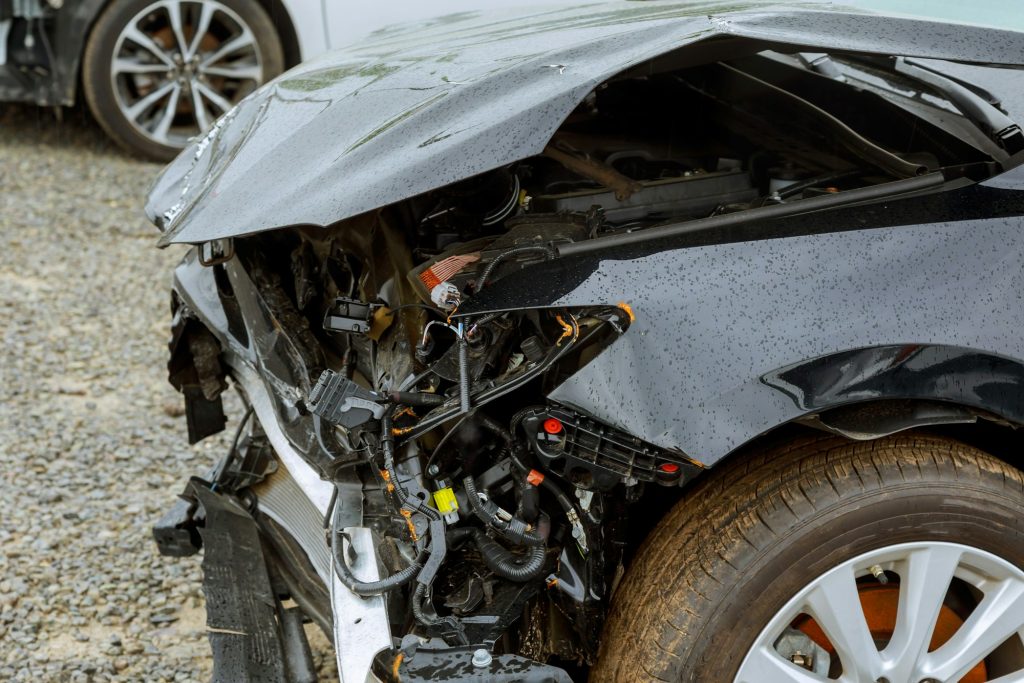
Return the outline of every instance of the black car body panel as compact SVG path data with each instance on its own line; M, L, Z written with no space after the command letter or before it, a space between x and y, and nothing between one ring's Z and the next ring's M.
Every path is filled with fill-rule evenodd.
M541 263L486 290L460 313L470 315L512 308L553 307L627 303L637 318L625 335L548 397L652 442L710 465L761 433L805 415L856 402L883 399L935 399L989 410L1017 424L1024 423L1024 364L1024 274L1018 265L1024 260L1024 191L977 186L951 192L807 215L747 226L728 243L667 247L663 244ZM992 185L1015 186L1019 172L992 181Z
M744 4L659 2L568 5L501 21L486 13L463 16L322 57L300 66L246 99L204 138L186 149L155 183L147 205L147 215L165 231L161 244L194 243L296 225L324 226L540 153L560 124L595 86L632 66L700 42L716 50L715 41L732 41L764 47L779 44L820 50L903 55L978 63L1024 63L1024 33L869 13L828 5L825 12L816 4ZM726 53L740 49L736 42L725 46Z

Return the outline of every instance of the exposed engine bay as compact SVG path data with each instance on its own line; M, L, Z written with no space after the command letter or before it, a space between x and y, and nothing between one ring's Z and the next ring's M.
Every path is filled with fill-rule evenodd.
M186 395L191 442L225 428L220 396L231 376L250 406L258 402L253 386L266 392L273 410L246 414L229 457L208 477L212 490L260 500L279 477L267 416L308 467L334 488L324 514L332 577L359 600L383 600L393 646L375 655L374 672L385 681L428 676L442 650L469 673L500 672L519 661L522 680L564 680L593 663L609 599L655 514L703 470L697 455L657 446L547 396L628 331L635 320L629 300L590 307L471 307L486 289L529 279L529 267L559 258L583 245L663 239L662 226L717 226L724 217L842 197L872 199L857 192L924 191L943 182L986 179L1021 145L1020 129L981 133L935 92L918 83L915 97L881 95L885 83L911 87L891 59L840 59L821 55L766 53L700 66L634 68L594 90L555 134L543 154L322 229L294 227L198 246L178 271L179 284L196 272L212 273L214 288L206 293L224 309L223 330L212 332L201 322L204 302L177 287L171 380ZM306 617L333 631L330 590L308 545L286 522L257 518L275 557L294 558L298 567L280 581ZM169 538L185 527L173 519L164 526Z

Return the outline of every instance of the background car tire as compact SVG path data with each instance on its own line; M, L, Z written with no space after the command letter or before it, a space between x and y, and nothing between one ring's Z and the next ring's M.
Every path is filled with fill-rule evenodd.
M156 160L167 161L173 158L185 144L187 135L181 134L169 140L144 132L130 121L126 113L128 104L120 94L113 73L118 41L130 23L148 8L168 4L184 8L198 19L201 4L210 0L169 0L163 4L155 0L119 0L109 4L96 21L87 40L82 62L82 81L85 98L95 118L112 139L128 150ZM226 104L232 104L260 84L284 71L284 58L281 40L269 16L256 0L215 0L211 5L227 8L235 17L224 14L214 16L229 24L236 16L251 32L259 66L257 78L228 83L238 97L228 97ZM155 61L153 73L144 76L160 84L188 77L183 73L164 72L164 65ZM182 120L187 111L196 112L188 89L181 94L175 120ZM211 122L224 112L210 104L207 119ZM174 43L170 43L164 56L177 51ZM190 36L187 22L183 33L186 38L195 37L194 29ZM192 136L200 132L197 124ZM167 11L161 7L154 11Z
M908 433L872 442L849 442L829 436L809 437L732 464L712 474L667 515L642 546L614 596L591 681L632 681L639 680L731 682L764 626L809 582L849 559L875 549L908 542L931 541L964 544L993 554L1018 568L1024 568L1024 534L1020 520L1024 505L1024 480L1020 471L972 447L934 436Z

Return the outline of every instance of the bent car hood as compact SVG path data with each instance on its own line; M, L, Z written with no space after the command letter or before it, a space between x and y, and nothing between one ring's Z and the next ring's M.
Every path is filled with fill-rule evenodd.
M292 70L250 95L168 166L154 184L146 208L148 217L164 231L160 244L195 243L294 225L324 226L540 153L560 124L592 89L618 72L662 54L718 36L734 36L813 49L906 55L978 63L1024 64L1024 33L875 13L823 3L621 1L596 3L573 3L516 13L469 12L445 17L424 26L380 31L368 42L320 58Z

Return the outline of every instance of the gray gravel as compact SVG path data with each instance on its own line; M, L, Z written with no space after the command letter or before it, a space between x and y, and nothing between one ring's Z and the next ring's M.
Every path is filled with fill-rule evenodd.
M188 447L178 394L167 384L165 371L170 271L183 251L155 249L156 230L145 221L141 209L144 192L160 166L130 158L110 144L82 112L71 112L59 124L49 110L0 105L0 412L0 681L206 681L210 671L199 558L165 559L158 556L149 531L191 473L207 468L227 446L225 435ZM322 633L310 631L323 680L334 680L332 657Z

